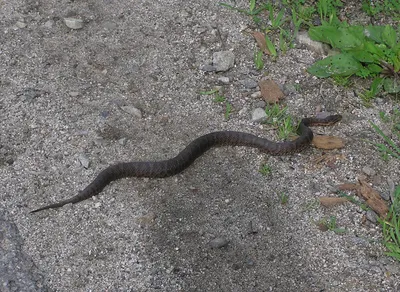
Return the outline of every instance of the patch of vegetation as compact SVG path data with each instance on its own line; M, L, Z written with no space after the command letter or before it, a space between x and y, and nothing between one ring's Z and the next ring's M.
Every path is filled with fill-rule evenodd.
M275 105L270 105L266 107L265 111L267 115L267 119L264 123L278 128L278 135L279 139L284 140L288 139L292 135L296 134L296 128L293 124L293 120L291 116L287 114L287 106L281 106L278 104L273 104Z
M272 169L271 166L267 165L268 164L264 164L260 167L259 171L262 175L267 176L271 174L272 173Z
M225 3L219 3L223 6L251 16L261 32L265 35L265 45L270 56L275 59L278 53L273 41L278 42L279 52L284 55L289 48L293 47L293 42L301 26L309 30L310 37L314 40L329 44L338 53L317 62L308 69L309 73L321 78L331 77L339 84L345 86L351 85L349 77L353 76L372 79L371 88L359 94L367 106L376 95L381 93L392 94L400 94L400 85L397 81L400 74L400 44L399 39L400 27L384 26L372 26L350 25L344 21L340 21L337 16L339 9L343 8L345 2L340 0L324 0L312 1L299 0L261 1L249 0L249 9L240 9ZM375 15L381 13L394 17L400 17L400 2L396 0L383 0L371 1L363 0L362 8L368 15ZM261 68L262 54L260 54L255 58L256 68ZM320 20L321 26L313 26L316 17Z
M363 203L357 200L355 196L346 195L344 192L341 191L337 193L340 197L344 197L345 198L352 203L358 206L363 210L366 211L370 210L370 209L366 203Z
M369 121L372 127L383 139L385 143L379 143L371 142L377 149L381 154L382 158L386 161L391 157L393 157L400 160L400 146L397 145L400 140L400 110L394 109L392 114L388 115L383 112L380 112L380 117L383 122L387 123L391 123L392 136L396 138L392 138L385 134L375 123ZM397 143L393 140L394 139L397 139Z
M263 69L264 65L263 58L262 59L263 55L263 52L260 50L256 50L254 54L254 62L257 70L259 70Z
M387 216L384 220L378 219L379 223L381 224L383 233L383 242L385 246L389 251L386 254L400 261L400 185L396 187L391 207Z
M367 13L370 16L375 16L378 14L385 13L385 14L393 17L399 20L400 16L400 2L397 0L380 0L374 1L366 0L362 0L362 7L363 11Z
M289 197L286 193L282 192L280 198L280 200L282 205L286 205L288 202Z
M224 114L225 120L228 120L232 111L232 106L228 100L220 93L220 88L216 88L208 91L203 91L199 93L202 95L215 95L213 101L217 103L225 103L225 112Z
M326 230L330 230L338 234L342 234L346 232L346 229L337 227L336 218L335 216L331 216L328 218L324 218L318 221L317 224L319 226L323 228L326 228Z
M324 22L321 26L310 28L309 33L310 37L314 40L330 44L332 48L338 51L338 53L316 62L308 70L308 72L318 77L323 78L335 76L348 77L354 75L364 78L370 77L374 79L373 84L370 90L364 93L366 100L382 91L389 93L396 93L400 92L400 86L396 82L400 69L400 44L398 41L398 34L394 28L388 25L384 26L370 26L349 25L344 22L340 22L335 15L330 22Z

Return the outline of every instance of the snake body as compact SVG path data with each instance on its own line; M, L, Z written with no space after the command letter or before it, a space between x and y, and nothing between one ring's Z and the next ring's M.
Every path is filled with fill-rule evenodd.
M68 199L33 210L32 213L52 208L58 208L70 203L74 204L87 199L98 194L112 181L128 177L138 177L161 178L175 175L181 172L194 162L194 161L212 147L225 145L234 146L243 146L257 148L271 155L282 155L301 151L310 144L313 138L313 133L309 126L328 126L340 121L342 117L339 115L332 115L325 118L303 118L300 123L298 129L299 137L293 141L275 142L247 133L231 131L224 131L214 132L201 136L193 141L175 157L167 160L159 161L128 162L115 164L108 167L99 173L95 179L84 189L75 196Z

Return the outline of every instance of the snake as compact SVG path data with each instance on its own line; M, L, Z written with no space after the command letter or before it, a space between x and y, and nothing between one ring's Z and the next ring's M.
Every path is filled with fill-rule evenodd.
M331 115L323 118L311 117L302 119L297 129L299 137L292 141L274 142L269 140L249 133L233 131L222 131L212 132L199 137L190 143L176 156L170 159L159 161L138 161L117 163L106 168L100 172L90 184L76 195L68 199L57 202L31 211L33 213L48 209L58 208L70 203L75 204L97 195L109 184L113 181L128 177L164 178L178 174L188 167L198 158L211 148L217 146L244 146L258 149L271 155L284 155L299 152L310 145L314 136L310 126L329 126L338 122L342 119L342 115Z

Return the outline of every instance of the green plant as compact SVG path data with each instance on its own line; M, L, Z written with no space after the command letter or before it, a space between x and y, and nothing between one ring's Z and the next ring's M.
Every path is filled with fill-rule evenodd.
M224 113L225 120L228 120L232 111L232 105L227 101L225 104L225 115Z
M389 251L386 254L400 261L400 185L395 188L395 192L393 197L393 201L388 214L385 219L378 219L378 220L382 227L383 237L383 242L385 246Z
M263 52L259 50L256 50L254 54L254 62L257 70L261 70L262 69L264 65L262 57L263 57Z
M259 171L262 175L266 176L271 174L272 170L272 169L269 165L265 164L264 164L260 167Z
M384 160L388 160L390 156L395 158L400 159L400 148L393 139L389 137L374 123L370 121L372 127L383 139L385 143L378 143L372 142L381 154ZM383 121L389 122L393 123L391 128L393 136L400 140L400 110L394 108L393 114L390 116L380 111L380 116Z
M320 17L321 21L328 19L332 20L336 15L336 11L338 7L339 8L343 6L342 2L339 0L319 0L317 3L317 10Z
M224 114L225 120L228 120L232 111L232 106L220 92L220 88L216 88L208 91L203 91L199 93L202 95L213 95L215 94L214 100L213 101L217 103L225 103L225 112Z
M223 2L219 2L219 5L226 7L229 9L234 10L238 12L243 13L247 15L252 17L252 18L255 23L259 23L261 20L258 16L262 11L266 10L266 6L265 4L258 7L257 8L256 1L257 0L250 0L249 3L249 8L248 10L235 7L229 4Z
M330 216L328 220L328 218L324 218L318 221L318 225L321 225L326 227L327 229L332 231L338 234L342 234L346 232L346 229L342 228L338 228L336 222L336 217L334 216Z
M317 62L308 68L308 72L318 77L323 78L334 76L348 77L354 75L364 78L370 77L375 78L369 91L364 92L364 99L368 100L377 94L383 89L386 93L396 93L400 92L400 86L396 82L400 69L400 44L398 41L398 35L395 29L389 25L383 26L359 26L357 25L351 26L344 22L324 22L321 26L311 28L309 31L310 37L314 40L330 44L334 49L338 50L338 54L328 57Z
M283 205L287 204L289 197L288 195L283 192L282 191L280 198L281 204Z
M400 2L397 0L376 0L378 1L363 0L362 3L362 8L367 14L371 16L375 16L380 13L384 13L398 18L400 14Z
M267 120L263 123L271 125L278 128L278 138L284 140L288 138L288 137L296 132L296 130L293 124L293 120L291 116L287 114L287 107L282 107L278 104L274 104L274 105L266 107L265 111L267 115Z
M346 199L354 204L359 206L361 209L365 211L370 210L370 209L366 203L362 203L355 198L355 196L350 196L345 194L345 193L341 191L337 193L340 195L338 196L342 197L346 198Z

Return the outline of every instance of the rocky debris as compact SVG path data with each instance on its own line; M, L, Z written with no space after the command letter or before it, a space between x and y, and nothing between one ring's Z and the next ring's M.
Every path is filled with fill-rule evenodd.
M210 247L213 248L221 248L227 246L229 244L229 240L225 238L221 237L217 237L209 242Z
M75 18L67 17L69 18L64 18L64 22L66 26L72 29L78 30L76 29L82 29L84 25L83 24L83 20Z
M262 108L257 108L253 111L252 116L252 121L255 122L261 122L266 120L267 119L267 115L264 109Z
M227 71L234 66L235 58L235 56L233 52L229 51L218 51L220 52L215 52L213 55L213 68L214 66L216 72Z

